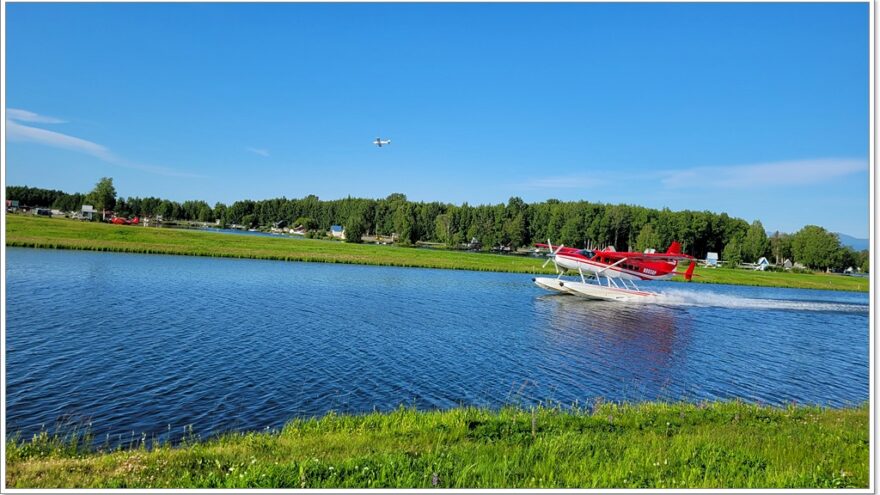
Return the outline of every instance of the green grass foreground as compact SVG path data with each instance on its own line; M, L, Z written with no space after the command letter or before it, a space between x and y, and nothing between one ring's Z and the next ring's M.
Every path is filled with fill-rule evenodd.
M525 409L511 407L496 411L470 408L425 412L409 409L355 416L330 414L322 418L292 421L278 432L236 433L205 441L189 439L175 447L164 445L103 452L85 449L76 440L43 434L28 440L7 440L7 486L11 488L341 488L353 487L398 488L604 487L661 488L812 488L869 487L869 406L841 409L794 406L775 408L733 402L698 404L672 403L602 404L590 410L549 408Z
M148 228L140 226L124 226L22 215L6 215L6 246L124 252L130 253L163 254L357 264L542 274L555 274L552 265L542 270L543 260L535 258L443 250L420 249L368 244L351 244L334 241L219 234L194 230ZM813 273L765 272L742 270L697 268L694 282L779 287L858 291L868 291L869 281L865 278Z

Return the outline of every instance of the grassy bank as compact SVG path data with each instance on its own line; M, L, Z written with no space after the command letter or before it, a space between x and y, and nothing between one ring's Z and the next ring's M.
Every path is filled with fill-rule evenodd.
M70 488L325 487L616 487L807 488L868 487L869 477L868 405L847 409L822 409L810 407L771 408L735 403L685 404L647 403L636 405L603 404L589 410L540 408L533 411L513 408L495 411L467 408L422 413L408 409L357 416L330 415L317 419L292 421L279 432L230 434L204 442L190 440L175 447L138 448L105 452L88 451L68 439L44 435L25 441L7 440L7 486L19 488Z
M408 248L370 244L351 244L333 241L281 237L230 235L193 230L150 228L43 218L19 215L7 215L7 246L54 248L157 254L169 254L296 261L377 265L529 273L553 273L552 269L543 271L539 260L519 257L452 251Z
M700 283L711 283L740 285L814 289L868 292L869 288L869 278L854 277L835 274L817 273L767 272L753 270L741 269L713 268L697 268L693 282Z
M18 215L7 215L6 245L11 246L88 250L156 254L169 254L296 261L341 263L542 274L554 274L553 267L541 268L542 259L442 250L419 249L365 244L350 244L332 241L218 234L208 232L123 226ZM696 271L695 282L780 287L859 291L868 291L868 279L824 274L808 274L701 268Z

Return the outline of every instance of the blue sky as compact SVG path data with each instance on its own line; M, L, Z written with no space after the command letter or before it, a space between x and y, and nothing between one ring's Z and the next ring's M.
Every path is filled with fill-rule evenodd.
M479 204L503 202L516 195L531 203L551 198L713 211L762 221L768 230L795 231L809 223L862 238L869 235L869 63L868 4L11 4L6 4L6 183L87 192L101 176L112 176L119 195L223 201L318 195L323 199L384 196L399 191L416 200ZM378 135L394 141L381 149L370 144Z

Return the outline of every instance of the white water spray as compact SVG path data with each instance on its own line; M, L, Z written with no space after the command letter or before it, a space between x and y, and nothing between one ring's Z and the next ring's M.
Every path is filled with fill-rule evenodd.
M656 300L651 301L662 305L675 306L715 307L725 308L766 310L821 311L834 312L868 313L870 307L866 304L822 301L790 300L751 298L716 293L705 291L696 291L668 289L661 292Z

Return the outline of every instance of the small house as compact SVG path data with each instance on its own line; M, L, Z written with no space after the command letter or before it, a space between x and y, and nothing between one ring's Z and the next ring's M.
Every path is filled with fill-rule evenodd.
M706 266L709 267L713 267L713 268L718 266L718 253L716 252L708 252L706 258Z
M92 205L82 205L80 214L80 218L89 220L93 220L94 215L96 211Z
M785 270L789 270L793 267L793 263L792 262L790 259L785 259L782 265Z
M18 210L19 208L19 201L17 200L6 200L6 207L8 212L14 212Z
M769 263L766 257L761 257L757 262L755 268L754 267L755 270L764 271L769 265Z
M341 239L345 239L344 227L337 225L332 225L330 229L331 236L334 238Z

